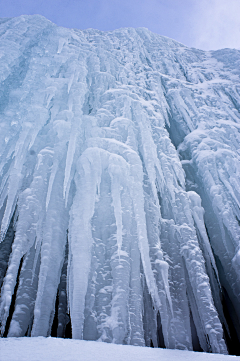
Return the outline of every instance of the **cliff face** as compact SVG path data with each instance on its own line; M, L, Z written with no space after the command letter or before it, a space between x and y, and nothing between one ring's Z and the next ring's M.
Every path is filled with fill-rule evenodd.
M152 33L146 29L122 29L106 33L91 29L82 31L61 28L39 16L22 16L18 18L0 20L0 200L1 236L0 253L1 327L3 336L40 336L55 335L66 338L71 323L72 337L125 344L155 346L223 353L234 352L233 344L238 345L240 332L240 176L240 90L239 79L240 51L227 49L211 52L190 49L172 40Z

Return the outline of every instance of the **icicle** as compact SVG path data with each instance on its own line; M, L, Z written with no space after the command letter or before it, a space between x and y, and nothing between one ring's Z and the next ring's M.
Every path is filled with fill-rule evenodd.
M138 242L141 255L142 262L147 284L150 293L153 298L156 308L159 308L161 303L159 297L153 273L149 256L149 247L147 239L146 226L145 216L144 209L144 201L142 187L142 179L143 177L141 164L137 156L133 156L133 154L129 154L130 162L130 173L133 178L132 184L131 195L133 202L133 206L135 218L137 226Z
M144 200L142 186L143 173L140 159L136 152L127 146L115 140L107 139L100 139L95 138L90 140L89 144L94 145L98 140L98 145L112 151L113 152L120 153L129 164L130 168L130 175L131 179L129 182L131 186L130 190L133 203L134 215L137 223L137 227L139 247L141 254L144 269L149 290L153 298L156 303L157 307L160 305L160 302L157 289L156 284L152 270L150 261L149 256L149 248L147 238L146 227L146 223L144 209Z
M125 176L123 162L121 161L121 157L111 155L109 158L109 163L108 170L111 177L111 192L113 203L115 217L116 221L117 229L117 236L118 254L120 260L120 256L122 244L122 219L121 196L121 190L123 182L122 183L120 179Z
M69 232L71 259L72 257L70 275L70 290L69 294L70 300L70 309L72 324L72 332L73 338L81 339L82 337L84 316L85 296L87 291L89 268L90 270L91 257L92 237L90 223L94 212L95 198L97 186L101 177L101 161L98 149L89 149L84 152L79 161L78 166L78 173L76 176L76 185L77 189L71 210L70 217L70 225ZM82 278L78 278L80 274Z
M41 251L40 255L41 259L39 274L39 278L37 294L34 310L34 321L31 336L47 336L49 333L49 328L51 331L51 320L53 320L56 296L61 273L62 266L64 259L64 253L66 241L66 237L67 223L68 219L62 196L63 174L58 170L52 190L52 195L46 215L46 220L43 229Z
M30 250L26 255L24 259L20 275L19 276L19 285L16 296L15 307L10 326L8 334L8 337L25 337L26 333L30 334L33 320L33 312L36 298L38 281L38 275L40 263L40 256L38 259L37 266L33 272L33 264L35 251L35 247L33 245Z
M12 218L9 228L3 241L0 245L0 288L1 288L3 281L8 265L9 257L11 253L11 249L14 238L14 223Z
M21 259L23 255L22 246L22 240L16 237L13 244L12 249L12 253L9 262L9 264L2 288L1 293L1 303L0 307L1 323L1 333L3 336L7 320L12 299L12 295L13 295L20 263Z
M65 173L64 184L64 189L63 193L64 199L66 196L66 192L68 184L70 180L70 176L74 155L76 145L77 133L77 126L76 122L72 122L73 115L72 113L68 114L72 124L71 125L71 132L70 137L67 154L66 163Z
M141 278L140 265L140 253L138 248L136 230L136 226L134 223L135 233L132 237L131 246L131 271L129 303L130 325L131 332L130 339L130 345L145 346L143 327L142 312L142 305L143 301L142 290Z
M167 262L162 260L159 260L159 259L154 262L161 267L158 268L160 268L162 277L164 283L164 287L167 297L170 307L172 314L173 314L172 302L170 294L168 278L168 272L169 266Z
M191 206L193 213L193 217L196 224L203 240L204 244L205 247L211 260L212 266L215 272L217 279L220 285L220 283L218 273L215 261L210 244L208 238L205 227L203 218L204 210L201 206L201 199L199 195L195 192L192 191L187 193L189 197L191 202Z

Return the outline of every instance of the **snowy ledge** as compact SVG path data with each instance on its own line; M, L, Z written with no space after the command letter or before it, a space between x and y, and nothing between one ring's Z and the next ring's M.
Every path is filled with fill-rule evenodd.
M240 357L196 352L155 348L109 344L101 342L87 341L67 339L38 337L30 338L8 338L0 340L0 361L41 361L45 360L52 361L71 361L80 360L89 361L123 361L169 361L182 361L180 360L189 361L227 361L240 359Z

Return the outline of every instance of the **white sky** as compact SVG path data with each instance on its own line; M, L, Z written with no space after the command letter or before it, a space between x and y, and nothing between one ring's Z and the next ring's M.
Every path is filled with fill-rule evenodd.
M240 49L240 0L198 0L193 13L192 24L192 41L195 47L208 50L228 47Z
M66 27L83 29L90 28L96 28L100 30L111 30L122 27L145 27L158 34L167 36L181 42L186 45L192 47L196 47L205 50L213 50L228 47L240 49L240 0L0 0L0 17L11 17L26 14L41 14L58 25Z

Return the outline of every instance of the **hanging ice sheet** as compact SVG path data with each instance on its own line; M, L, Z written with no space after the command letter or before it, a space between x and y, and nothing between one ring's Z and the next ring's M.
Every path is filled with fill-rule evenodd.
M0 246L1 318L1 334L11 336L46 336L54 332L52 326L58 325L57 336L65 337L71 319L72 337L126 344L185 349L201 349L208 352L227 353L226 341L239 329L240 292L239 285L239 243L240 203L239 164L240 124L239 51L231 50L208 52L188 48L170 39L153 34L145 29L124 29L106 32L91 29L83 31L60 28L40 16L22 16L0 22L0 127L0 194L1 242ZM228 300L229 310L222 310L223 296Z

